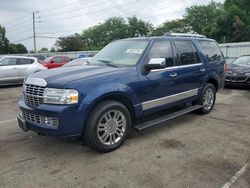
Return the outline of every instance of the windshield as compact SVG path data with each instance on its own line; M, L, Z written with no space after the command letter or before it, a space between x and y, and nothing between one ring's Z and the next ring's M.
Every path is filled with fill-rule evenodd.
M90 64L98 64L102 63L107 65L118 66L132 66L136 64L141 56L146 47L148 43L148 41L144 40L119 40L121 41L116 41L111 43L104 48L96 55L90 60Z
M44 60L42 60L48 62L49 61L53 58L52 57L48 57Z
M250 56L243 56L241 57L240 57L233 62L233 64L242 65L250 65Z

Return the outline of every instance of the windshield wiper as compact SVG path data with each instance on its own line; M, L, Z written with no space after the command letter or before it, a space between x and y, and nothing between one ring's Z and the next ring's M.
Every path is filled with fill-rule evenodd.
M96 60L103 63L108 66L113 67L119 67L112 62L113 61L98 59L100 60Z

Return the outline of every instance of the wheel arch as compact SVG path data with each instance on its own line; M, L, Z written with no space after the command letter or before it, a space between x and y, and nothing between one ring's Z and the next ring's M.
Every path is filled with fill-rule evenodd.
M133 121L136 117L136 112L133 104L131 99L130 98L126 93L117 91L118 92L114 92L106 93L105 94L100 96L90 103L87 110L86 111L85 117L83 123L82 134L83 134L86 127L87 127L86 124L91 113L97 105L104 101L110 100L119 102L125 106L128 110L131 116L131 120Z

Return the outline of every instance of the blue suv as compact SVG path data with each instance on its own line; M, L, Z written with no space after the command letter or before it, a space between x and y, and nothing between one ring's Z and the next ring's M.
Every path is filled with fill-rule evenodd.
M63 137L80 137L91 147L102 152L108 152L120 147L133 128L141 130L195 110L203 114L211 112L215 103L217 90L224 86L224 57L215 41L200 35L178 34L167 34L161 37L133 38L121 40L110 43L104 48L85 65L53 69L32 74L25 79L23 87L23 94L19 100L20 114L18 118L19 125L24 131L31 130L41 134ZM155 118L146 118L153 114ZM167 112L162 113L163 109Z

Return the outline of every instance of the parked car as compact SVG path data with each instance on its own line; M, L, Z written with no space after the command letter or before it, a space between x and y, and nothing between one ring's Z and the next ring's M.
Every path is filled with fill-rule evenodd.
M23 90L23 96L19 99L20 114L18 118L19 126L25 131L31 130L42 134L61 137L82 137L85 143L97 150L103 152L109 152L121 146L130 132L132 127L139 131L192 111L197 110L204 115L211 112L214 106L217 92L224 85L224 58L215 40L209 39L199 35L179 34L167 34L169 35L158 37L125 39L116 41L109 44L90 60L88 66L63 67L59 69L32 74L26 78ZM159 111L169 109L173 110L178 106L184 106L182 108L147 121L147 117L153 113L159 114ZM145 120L141 122L136 120Z
M81 54L77 57L80 58L92 57L97 53L94 52L86 52Z
M70 58L66 56L53 56L51 57L46 58L43 62L42 60L42 64L49 69L54 68L60 67L69 62L70 60Z
M91 57L87 57L83 58L80 58L73 60L66 64L61 67L65 67L78 66L87 65L88 63L91 59Z
M35 57L40 61L42 61L46 59L48 57L44 55L30 55L30 57Z
M22 83L25 77L30 74L36 72L43 70L46 70L47 68L43 66L38 62L37 58L20 56L2 56L0 59L0 85L6 85L13 84Z
M225 73L226 71L225 84L227 86L250 86L250 55L246 55L238 58L234 61L231 63L229 63L225 64Z

